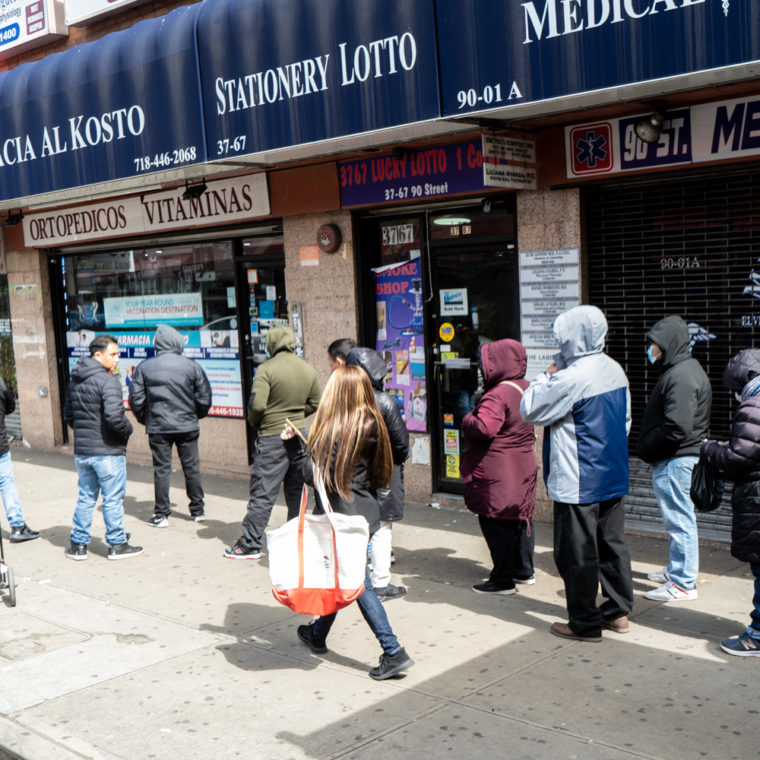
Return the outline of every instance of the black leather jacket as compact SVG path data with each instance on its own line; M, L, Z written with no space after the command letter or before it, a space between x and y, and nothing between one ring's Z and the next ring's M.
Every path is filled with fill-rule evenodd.
M362 346L350 350L346 363L350 365L358 365L367 373L373 388L375 399L388 431L394 464L391 488L378 490L381 519L385 521L402 520L405 494L403 464L409 455L409 434L397 404L384 389L384 380L389 371L386 362L377 351Z

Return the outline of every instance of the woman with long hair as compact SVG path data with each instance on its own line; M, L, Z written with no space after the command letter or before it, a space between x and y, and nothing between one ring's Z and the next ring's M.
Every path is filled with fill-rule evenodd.
M305 452L292 426L287 424L282 434L290 460L301 466L304 479L310 486L314 484L314 465L320 470L332 509L339 513L364 516L369 524L370 536L380 527L380 513L376 490L390 484L393 462L388 434L366 373L359 366L342 366L335 370L326 384ZM384 608L373 589L367 568L364 584L366 588L357 601L361 612L383 649L379 665L368 672L371 678L381 680L400 675L414 664L393 633ZM319 617L312 624L298 626L298 637L316 654L327 653L326 638L338 613Z

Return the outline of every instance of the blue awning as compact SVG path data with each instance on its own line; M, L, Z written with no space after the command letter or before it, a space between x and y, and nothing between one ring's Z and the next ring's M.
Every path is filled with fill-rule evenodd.
M144 20L127 29L0 74L0 201L25 197L163 171L205 161L206 156L198 78L195 26L199 4L179 8L160 18Z

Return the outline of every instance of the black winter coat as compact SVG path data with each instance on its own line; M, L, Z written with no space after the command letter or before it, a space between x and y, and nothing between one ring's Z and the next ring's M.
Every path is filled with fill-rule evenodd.
M78 359L71 372L71 380L67 389L64 405L64 421L74 429L74 454L82 456L118 456L125 455L128 439L134 430L124 411L122 388L120 381L95 359L88 357Z
M707 441L701 446L703 456L710 462L721 469L729 480L735 481L731 500L733 512L731 554L738 559L752 563L760 563L760 393L740 403L732 424L728 442ZM748 361L753 358L751 354L760 355L760 350L747 350L741 352L729 362L724 379L729 388L735 390L742 387L742 380L747 378ZM732 379L732 373L739 377Z
M365 347L351 349L346 361L347 365L358 365L367 373L373 388L374 397L385 423L389 435L394 465L390 489L381 489L377 492L380 509L381 519L385 521L395 521L403 518L405 494L403 465L409 454L409 434L397 404L384 389L384 381L388 371L387 363L379 352Z
M2 377L0 377L0 456L4 456L8 452L10 448L7 431L5 423L5 418L7 414L11 414L15 409L16 405L14 396Z
M175 329L167 325L159 325L154 339L155 357L145 360L137 366L129 390L130 406L138 421L144 425L147 434L188 433L198 431L200 427L197 421L207 415L211 405L212 394L208 378L198 363L191 359L181 355L185 340Z
M369 525L370 536L380 528L380 512L376 489L372 486L370 476L370 465L377 443L376 438L371 437L355 471L352 481L352 500L343 499L338 493L327 493L333 511L344 514L364 516ZM304 481L310 486L314 486L313 464L306 451L297 437L285 441L285 448L291 464L299 468ZM314 513L321 513L322 509L318 500Z
M642 417L637 448L637 455L647 463L653 463L679 456L699 454L701 443L708 434L712 395L710 381L698 361L691 356L689 331L685 322L679 316L668 316L656 323L646 336L647 342L657 344L664 354L657 364L663 370L649 398Z

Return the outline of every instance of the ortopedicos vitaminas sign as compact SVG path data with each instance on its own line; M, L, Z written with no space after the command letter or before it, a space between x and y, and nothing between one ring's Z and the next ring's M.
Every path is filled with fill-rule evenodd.
M600 121L565 127L567 178L579 178L639 171L661 167L684 165L737 158L760 156L760 97L715 102L692 107L668 110L660 138L656 143L645 143L636 136L634 129L635 123L652 111L625 118Z
M68 31L64 21L63 0L1 0L0 5L0 60L17 55L25 50L47 44L56 39L67 35Z

